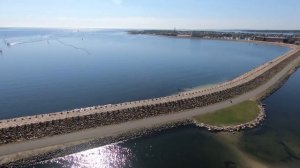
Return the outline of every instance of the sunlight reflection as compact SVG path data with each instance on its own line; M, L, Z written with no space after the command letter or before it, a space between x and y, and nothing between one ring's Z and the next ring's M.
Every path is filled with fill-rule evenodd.
M47 164L54 164L52 163L59 165L63 167L82 168L98 167L99 168L111 168L130 167L131 163L130 163L133 157L133 155L130 149L121 146L117 144L111 144L113 145L109 145L77 153L58 158L53 159L45 162Z

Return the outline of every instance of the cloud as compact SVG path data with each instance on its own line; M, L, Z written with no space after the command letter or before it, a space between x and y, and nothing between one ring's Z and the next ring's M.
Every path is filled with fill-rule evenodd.
M112 2L113 3L117 5L121 5L123 2L123 0L111 0Z

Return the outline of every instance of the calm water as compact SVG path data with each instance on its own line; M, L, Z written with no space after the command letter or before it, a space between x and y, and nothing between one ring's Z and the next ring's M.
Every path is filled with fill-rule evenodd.
M161 134L126 141L101 147L46 161L33 165L37 167L118 167L150 168L167 167L177 168L186 167L212 168L253 167L257 167L257 165L251 165L252 162L242 156L246 155L250 158L267 165L271 167L285 167L298 168L300 165L300 121L299 123L300 113L299 99L300 91L300 72L298 70L282 88L266 100L268 117L262 128L258 128L250 131L234 135L230 134L220 135L210 133L204 130L193 128L182 128L169 130Z
M0 48L3 52L0 56L0 119L21 116L53 112L81 107L120 102L164 96L178 92L178 90L211 84L229 80L287 51L287 48L268 45L258 45L238 42L182 39L137 35L128 35L125 31L107 30L87 30L83 31L71 30L39 29L0 29L0 35L1 41Z

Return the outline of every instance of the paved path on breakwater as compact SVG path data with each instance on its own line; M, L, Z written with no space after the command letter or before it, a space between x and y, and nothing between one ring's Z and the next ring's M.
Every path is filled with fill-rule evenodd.
M163 115L140 120L132 121L127 122L119 124L106 126L95 128L85 130L67 134L52 136L54 137L47 137L39 139L10 144L0 146L0 156L4 156L21 152L30 151L36 149L52 146L70 143L87 139L98 138L116 135L129 131L141 129L146 128L150 128L156 125L164 124L170 122L178 121L190 118L196 115L202 114L215 111L219 109L225 108L244 101L258 96L265 92L269 88L275 84L286 75L289 71L295 67L296 63L300 63L300 57L294 60L272 78L264 84L260 86L255 89L233 99L231 104L228 100L215 104L200 108L189 110L182 112ZM284 56L289 56L285 54ZM276 59L281 59L281 57Z

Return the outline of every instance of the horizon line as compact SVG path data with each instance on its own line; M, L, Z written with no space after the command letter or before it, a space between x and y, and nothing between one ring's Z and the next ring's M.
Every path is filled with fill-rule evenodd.
M0 26L0 29L7 28L24 28L49 29L79 29L77 30L84 29L95 29L112 30L174 30L174 28L116 28L110 27L112 28L102 27L56 27L38 26ZM202 28L196 29L192 29L184 28L182 29L178 28L179 29L175 28L177 31L205 31L224 30L238 30L245 31L249 30L253 31L300 31L300 29L261 29L247 29L243 28L239 29L240 28L225 29L219 28L221 29L216 28L208 29L200 29Z

